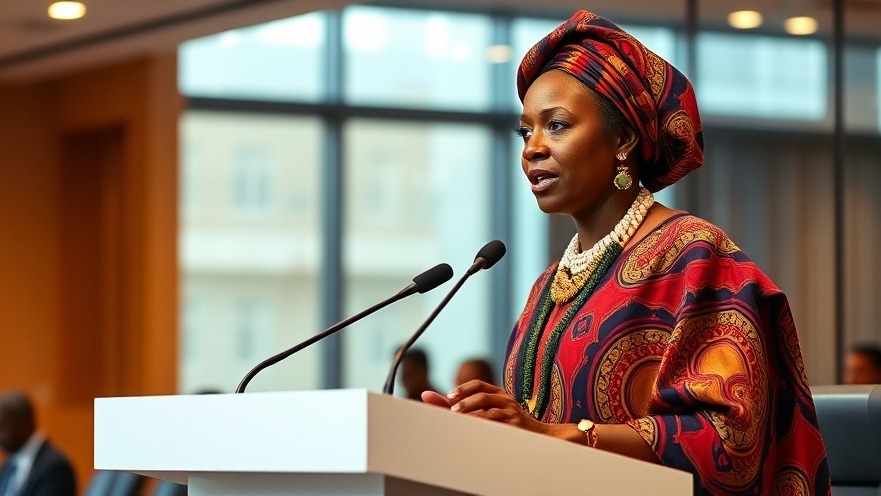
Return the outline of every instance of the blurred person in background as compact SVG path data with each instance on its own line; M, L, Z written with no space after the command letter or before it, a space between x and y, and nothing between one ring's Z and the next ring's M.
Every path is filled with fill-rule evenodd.
M845 358L844 383L850 385L858 385L881 384L881 347L871 344L857 344L850 348Z
M455 384L460 385L473 380L479 380L489 384L497 384L495 378L492 365L487 359L475 358L464 361L458 369L456 376Z
M24 393L17 391L0 392L0 448L7 456L0 471L0 496L76 496L76 484L75 473L69 460L44 436L37 429L33 405L30 400Z
M430 380L430 372L428 356L425 351L419 348L412 348L405 353L401 363L401 383L405 391L405 397L414 400L421 400L421 392L429 390L434 390Z

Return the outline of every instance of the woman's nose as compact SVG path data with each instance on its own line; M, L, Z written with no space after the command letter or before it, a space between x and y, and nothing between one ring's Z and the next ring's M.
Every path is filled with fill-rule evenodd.
M540 160L548 156L548 150L542 141L540 133L532 134L524 143L524 146L522 154L523 159L530 161Z

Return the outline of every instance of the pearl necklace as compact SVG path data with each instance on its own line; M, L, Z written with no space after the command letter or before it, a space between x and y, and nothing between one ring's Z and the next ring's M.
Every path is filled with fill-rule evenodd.
M568 301L578 293L590 276L596 269L608 248L614 243L623 248L644 220L648 210L654 204L654 199L651 193L645 188L641 188L636 198L624 216L616 225L613 230L588 250L579 253L580 243L577 234L572 238L559 263L551 289L551 296L554 302L559 304Z

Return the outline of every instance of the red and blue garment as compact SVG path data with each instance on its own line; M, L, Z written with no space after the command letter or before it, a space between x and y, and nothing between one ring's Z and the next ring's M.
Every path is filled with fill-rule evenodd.
M524 377L530 375L533 395L545 387L548 399L537 417L548 423L575 423L584 418L600 423L627 423L643 437L665 465L694 473L695 494L830 495L830 475L793 320L785 295L718 227L693 216L678 213L621 254L562 333L550 373L543 383L540 376L547 335L572 304L555 305L545 326L530 371L524 368L528 328L541 296L553 279L555 265L538 278L510 338L504 373L505 389L516 398L524 397Z

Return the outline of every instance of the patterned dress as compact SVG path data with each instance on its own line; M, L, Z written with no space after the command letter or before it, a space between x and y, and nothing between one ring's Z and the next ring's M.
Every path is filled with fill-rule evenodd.
M830 476L791 313L784 293L717 227L694 216L679 214L661 224L641 241L626 248L599 282L595 291L562 330L549 372L541 373L548 335L571 304L554 306L536 347L528 350L529 327L541 299L553 277L555 265L537 280L509 341L504 374L505 389L516 398L535 398L543 387L546 400L536 413L543 422L575 423L584 418L600 423L628 423L645 439L665 465L694 473L695 494L830 495Z

